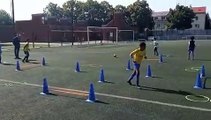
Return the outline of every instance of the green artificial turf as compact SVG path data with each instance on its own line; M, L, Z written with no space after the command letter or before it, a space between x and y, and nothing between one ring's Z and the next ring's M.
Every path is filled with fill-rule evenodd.
M31 68L21 71L15 71L15 65L16 61L13 54L12 47L8 46L2 46L7 51L3 51L2 58L8 65L0 65L0 79L10 80L17 82L24 82L42 85L43 78L47 78L49 85L69 89L83 90L88 91L90 83L94 83L95 92L100 93L147 100L193 107L197 107L211 109L210 102L201 103L199 102L191 102L186 100L184 96L191 95L204 95L211 98L211 77L211 60L210 51L211 41L202 41L196 41L196 53L194 61L187 61L187 46L188 41L159 41L159 51L164 55L163 59L164 63L159 63L159 57L153 55L153 49L152 42L147 42L147 54L148 60L143 61L141 68L141 74L140 83L143 88L139 89L135 86L131 86L126 83L129 76L132 72L126 70L129 53L134 49L138 47L138 42L133 43L114 45L104 45L85 47L73 46L33 49L30 52L30 59L40 61L44 56L48 66ZM1 113L0 111L1 120L209 120L211 116L209 112L197 110L174 107L120 98L108 97L100 95L95 95L100 102L92 103L86 103L87 97L61 93L55 93L55 95L41 96L42 87L30 86L12 83L0 82L0 99ZM207 81L206 85L207 89L198 90L193 88L198 71L190 69L193 67L198 68L205 65ZM101 68L104 68L105 79L109 83L98 83ZM145 78L147 65L150 65L154 78ZM78 60L80 64L81 73L75 73L75 65ZM20 61L21 66L27 65ZM20 56L24 56L22 50ZM116 54L117 58L112 56ZM133 84L136 83L134 78Z

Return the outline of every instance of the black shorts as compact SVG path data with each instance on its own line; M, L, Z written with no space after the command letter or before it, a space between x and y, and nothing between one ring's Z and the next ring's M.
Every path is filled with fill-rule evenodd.
M194 48L192 48L190 47L188 51L194 52Z

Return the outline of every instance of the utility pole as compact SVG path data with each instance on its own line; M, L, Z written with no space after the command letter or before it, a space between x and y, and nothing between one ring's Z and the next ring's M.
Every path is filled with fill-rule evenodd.
M11 4L12 10L12 15L13 27L14 31L15 29L15 15L14 10L15 12L14 7L14 0L12 0Z
M73 9L74 5L72 3L71 8L71 37L72 47L74 44L74 40L73 31L74 33L73 26L74 22L73 18L74 12L73 14L74 7Z

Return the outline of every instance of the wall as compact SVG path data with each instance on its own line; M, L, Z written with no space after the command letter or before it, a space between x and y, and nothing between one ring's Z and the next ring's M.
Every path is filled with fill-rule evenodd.
M199 20L195 19L194 20L192 24L192 28L190 29L194 30L198 29L203 30L205 29L205 22L206 14L196 14L196 16L198 19Z
M0 41L3 42L11 42L13 37L15 33L15 31L12 25L0 25Z

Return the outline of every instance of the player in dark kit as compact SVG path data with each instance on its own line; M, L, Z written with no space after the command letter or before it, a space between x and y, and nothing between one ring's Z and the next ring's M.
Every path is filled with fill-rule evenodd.
M192 36L190 41L189 42L188 55L188 60L190 60L191 56L189 55L192 55L192 60L194 60L194 56L195 44L195 40L194 42L195 37L193 36Z

